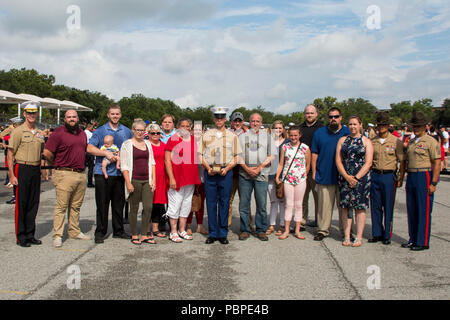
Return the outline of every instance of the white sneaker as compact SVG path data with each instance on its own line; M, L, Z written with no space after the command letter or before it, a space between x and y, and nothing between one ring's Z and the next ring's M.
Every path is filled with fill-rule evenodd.
M53 240L53 246L56 248L62 247L62 238L60 237L55 237Z
M90 236L86 235L81 232L74 238L72 239L83 240L92 240L92 238Z

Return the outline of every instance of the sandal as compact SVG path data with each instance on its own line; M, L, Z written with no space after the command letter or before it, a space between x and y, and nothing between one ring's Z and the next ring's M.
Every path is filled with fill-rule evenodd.
M294 235L297 239L304 240L305 240L305 237L303 236L299 233Z
M135 245L141 245L141 241L138 239L131 239L131 242Z
M275 233L275 229L273 225L272 225L267 229L266 234L267 235L269 235L273 233L274 231Z
M164 238L168 236L164 233L158 230L157 231L153 231L153 234L157 237Z
M148 238L140 241L142 242L140 243L155 244L156 244L156 241L154 239Z
M357 238L356 237L352 245L350 246L355 247L359 247L363 244L362 243L361 239Z
M277 236L278 236L282 235L285 231L285 227L280 227L280 229L274 234Z
M345 238L343 242L342 241L342 246L351 246L350 238Z
M283 234L279 236L278 239L283 240L287 239L289 236L289 234L283 235Z
M177 233L170 233L169 238L172 242L179 243L183 242L182 239L181 240Z
M181 232L178 232L178 235L182 238L186 240L192 240L193 238L193 237L189 235L186 231L182 231L184 232L179 233Z

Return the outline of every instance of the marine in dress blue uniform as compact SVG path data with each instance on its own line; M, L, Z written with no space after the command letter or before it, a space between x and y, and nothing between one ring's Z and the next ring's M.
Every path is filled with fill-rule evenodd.
M403 143L396 137L389 132L390 119L387 113L383 112L377 115L377 123L378 135L372 138L372 142L374 150L373 163L371 175L372 179L370 193L371 197L370 200L372 227L372 238L367 241L370 243L375 243L381 240L386 246L391 243L393 224L393 215L396 192L397 188L402 186L406 163Z
M228 108L218 107L211 108L215 125L215 128L207 131L203 136L201 140L198 149L200 160L205 169L204 178L205 183L206 203L208 218L209 236L205 243L210 244L217 240L223 244L228 244L227 236L228 234L228 220L230 200L233 180L233 173L232 169L237 163L237 157L241 152L239 141L237 136L225 128L226 115Z
M428 121L421 112L414 112L409 123L413 128L415 137L409 141L406 152L407 164L407 173L406 192L408 223L409 239L408 243L401 244L403 248L409 248L414 251L420 251L425 249L429 249L431 229L431 215L433 206L434 194L439 179L441 155L440 150L440 146L435 139L426 134L426 125Z

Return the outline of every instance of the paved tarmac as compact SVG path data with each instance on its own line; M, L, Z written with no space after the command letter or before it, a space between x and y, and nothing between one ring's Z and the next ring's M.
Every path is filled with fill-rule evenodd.
M68 240L66 231L62 249L52 248L53 207L55 200L55 192L50 182L43 182L38 216L36 237L43 241L43 245L23 248L15 244L14 221L14 205L5 204L9 192L4 186L0 186L0 256L2 261L0 268L0 300L80 299L111 300L119 299L144 300L186 300L221 299L284 300L329 299L333 300L416 299L437 300L450 298L450 176L442 176L435 198L432 217L431 244L430 250L414 252L399 246L408 239L404 186L398 190L394 218L393 243L389 245L366 243L371 234L371 221L368 213L363 246L359 248L342 247L337 222L337 210L333 213L332 235L321 242L312 241L316 229L308 227L304 234L307 240L299 240L291 236L283 241L271 234L269 242L263 242L254 237L244 241L238 241L239 224L238 197L233 204L233 221L228 246L217 243L205 245L205 236L195 233L194 240L176 244L164 239L157 239L157 244L136 246L128 240L114 239L110 233L104 244L96 244L92 241ZM95 229L95 210L94 189L87 189L81 212L80 226L83 232L92 236Z

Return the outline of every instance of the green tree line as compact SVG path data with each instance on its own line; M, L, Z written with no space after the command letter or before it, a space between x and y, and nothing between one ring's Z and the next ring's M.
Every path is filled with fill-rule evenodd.
M86 122L95 121L101 124L107 121L106 115L107 109L111 104L117 104L121 106L123 116L121 121L124 125L131 126L133 119L138 118L159 122L163 114L169 113L174 115L176 119L187 117L191 119L201 121L205 124L213 124L210 109L215 105L199 106L195 108L181 108L172 101L158 98L150 98L140 94L134 94L129 97L124 97L118 101L114 101L101 93L88 90L83 90L55 84L55 76L42 74L33 69L23 69L0 70L0 90L6 90L17 94L24 93L31 94L42 97L49 97L61 100L70 100L93 109L93 112L79 112L80 121ZM365 125L375 122L377 108L368 100L361 98L350 98L339 102L335 97L328 96L323 98L316 98L312 103L318 108L320 120L327 123L327 110L332 107L337 107L342 111L344 122L352 115L360 115ZM431 99L425 98L417 101L405 101L390 104L390 115L394 124L400 126L409 119L413 110L419 110L426 114L437 125L450 125L450 98L444 101L441 110L434 110ZM231 112L240 111L248 122L251 113L257 112L262 115L264 123L272 123L276 120L282 120L285 124L292 123L301 124L304 120L303 111L294 112L285 115L266 110L262 105L252 109L238 106ZM17 115L17 105L2 105L0 113L3 117ZM50 109L43 109L43 120L54 123L56 118L56 110Z

